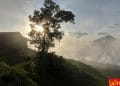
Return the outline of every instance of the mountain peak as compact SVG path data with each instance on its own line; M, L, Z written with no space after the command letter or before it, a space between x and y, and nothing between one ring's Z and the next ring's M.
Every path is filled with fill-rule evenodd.
M100 41L104 40L108 41L112 41L116 40L113 36L109 35L99 38L96 40L94 41Z
M106 36L102 38L105 38L115 40L115 38L113 36L109 35Z
M94 41L95 44L109 44L115 41L116 40L113 36L109 35L102 37L95 40Z

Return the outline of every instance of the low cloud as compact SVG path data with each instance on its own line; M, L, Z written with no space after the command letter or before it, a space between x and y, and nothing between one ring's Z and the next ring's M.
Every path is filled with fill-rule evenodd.
M102 63L107 64L111 64L120 65L119 63L120 61L120 57L119 59L120 55L120 52L119 54L120 48L120 41L116 39L114 41L113 38L115 37L110 36L107 36L103 37L93 41L90 42L92 43L86 46L84 46L84 48L80 51L79 49L78 53L79 51L78 56L80 57L75 59L82 61L81 60L87 61L90 62L88 61Z
M64 37L61 41L62 42L56 42L56 47L54 48L53 49L54 52L55 50L56 54L64 56L65 58L74 59L78 57L80 57L80 55L78 55L83 49L84 47L88 45L89 42L87 41L90 41L91 37L87 36L82 37L78 39L79 38L74 37L74 34L73 36L68 33L66 33Z
M98 40L91 38L89 37L91 36L86 36L79 39L74 37L70 37L70 36L68 33L63 39L60 43L57 43L55 48L54 51L56 51L57 54L60 55L64 56L66 58L73 59L81 61L86 61L90 62L89 61L101 63L108 64L113 64L120 65L119 63L120 61L120 52L119 54L120 48L120 41L116 39L114 41L113 38L115 38L111 36L107 36L97 39Z
M70 36L78 38L80 38L84 36L88 35L88 33L76 32L69 32Z
M111 29L117 28L120 27L120 24L112 24L114 25L109 25L108 28Z

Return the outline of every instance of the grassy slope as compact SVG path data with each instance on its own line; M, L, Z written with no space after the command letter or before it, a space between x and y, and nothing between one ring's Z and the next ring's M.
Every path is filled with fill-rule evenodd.
M57 72L57 70L52 70L55 68L50 68L50 70L43 74L37 75L39 76L38 81L35 81L39 84L41 84L41 86L57 86L55 85L60 86L107 86L107 81L103 75L102 75L97 71L91 67L83 63L71 60L65 60L65 62L63 64L64 69L62 70L59 71L61 72ZM25 69L27 71L32 71L34 70L30 68L33 68L31 67L29 61L27 64L25 63L17 65L16 66L16 67L20 67ZM29 69L28 67L29 64ZM54 71L56 72L53 72Z
M67 65L70 67L67 67L71 69L70 70L74 73L72 74L76 73L76 74L72 76L74 77L79 81L77 82L81 82L81 86L83 85L84 86L107 86L107 81L105 77L99 72L93 68L83 63L71 60L66 61L70 64Z

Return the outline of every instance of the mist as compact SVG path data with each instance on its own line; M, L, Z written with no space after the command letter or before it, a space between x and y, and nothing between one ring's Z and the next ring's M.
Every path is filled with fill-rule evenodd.
M57 44L56 48L54 49L58 55L62 55L68 59L72 59L82 61L94 62L106 64L111 64L120 65L119 63L120 61L120 52L119 54L120 48L120 40L110 35L106 35L102 37L97 38L91 37L87 35L84 35L79 38L75 36L71 35L68 32L68 35L67 33L61 42L60 42L55 43Z

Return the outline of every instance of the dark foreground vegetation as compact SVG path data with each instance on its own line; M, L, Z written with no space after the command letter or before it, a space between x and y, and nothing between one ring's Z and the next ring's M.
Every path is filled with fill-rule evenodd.
M44 53L40 53L35 56L33 55L29 56L24 54L21 55L16 53L17 54L13 54L5 56L1 56L0 60L0 86L107 86L107 81L105 77L100 73L96 70L89 66L83 63L71 60L63 59L63 57L59 56L58 56L54 53L47 53L49 54Z

